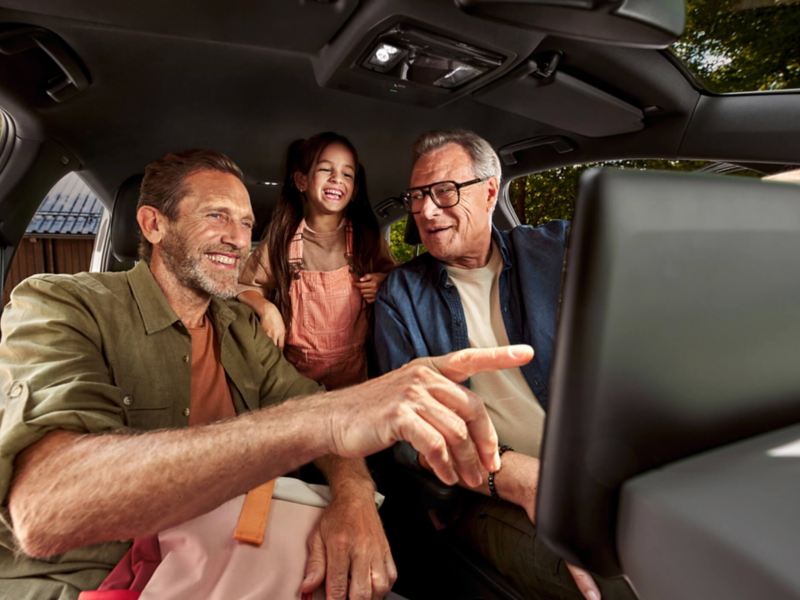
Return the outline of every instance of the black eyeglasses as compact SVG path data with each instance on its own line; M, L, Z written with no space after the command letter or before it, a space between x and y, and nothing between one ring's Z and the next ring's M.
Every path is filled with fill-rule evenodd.
M478 178L463 182L457 182L450 180L436 182L429 185L412 188L407 189L401 196L405 206L408 211L413 214L417 214L421 212L425 196L428 195L436 206L440 208L448 208L457 205L460 200L460 190L465 187L486 181L488 177Z

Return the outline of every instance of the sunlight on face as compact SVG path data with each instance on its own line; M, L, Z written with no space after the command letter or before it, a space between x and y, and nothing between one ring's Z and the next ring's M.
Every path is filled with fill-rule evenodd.
M307 200L306 209L307 216L316 216L343 213L352 198L355 188L355 180L356 166L354 157L351 151L343 144L337 142L328 145L321 153L308 174L298 174L295 181Z
M169 223L169 229L159 245L159 251L164 262L182 286L212 296L234 298L238 290L238 278L249 250L254 220L247 191L243 184L233 175L216 171L203 171L190 175L186 180L191 192L180 201L177 219Z
M466 187L461 190L459 204L448 208L438 208L427 195L420 212L413 215L420 234L421 240L432 256L447 264L469 268L483 265L488 252L491 236L491 219L495 196L490 193L490 182L495 180L491 178L485 182ZM410 187L418 187L441 181L450 180L460 183L476 178L469 154L460 145L450 143L417 159L412 171Z

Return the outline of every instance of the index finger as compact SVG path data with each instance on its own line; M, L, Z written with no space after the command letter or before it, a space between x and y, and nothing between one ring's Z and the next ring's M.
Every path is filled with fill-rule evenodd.
M516 367L526 364L533 358L534 352L533 348L528 345L521 344L491 348L472 348L456 351L445 355L429 358L430 362L435 369L450 380L459 383L464 381L476 373Z

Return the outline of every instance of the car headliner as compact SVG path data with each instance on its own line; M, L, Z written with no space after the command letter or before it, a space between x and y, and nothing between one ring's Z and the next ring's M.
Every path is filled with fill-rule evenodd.
M472 16L451 0L296 1L270 2L250 0L222 3L205 0L141 0L135 3L49 0L0 0L0 26L4 31L18 23L51 30L65 42L88 72L90 86L60 104L47 98L32 57L0 56L0 105L11 117L20 150L0 179L0 209L5 213L18 202L28 165L47 160L63 165L38 178L45 190L59 172L76 169L107 203L123 180L165 152L194 147L209 147L229 154L245 171L257 214L264 215L277 196L277 188L256 183L280 180L285 149L291 140L322 130L337 130L352 139L367 170L372 204L399 192L406 185L410 164L409 146L418 134L430 128L465 127L475 130L499 148L540 136L559 136L571 150L561 154L548 145L520 151L503 166L506 177L560 165L614 158L648 157L784 163L800 162L800 93L784 93L714 96L700 90L668 52L655 49L628 48L559 37ZM380 76L364 71L357 77L374 80L362 91L347 91L337 73L351 68L353 53L381 30L377 25L401 19L508 57L498 73L479 88L436 107L389 97ZM489 103L479 97L502 77L548 48L562 53L560 70L644 113L642 130L594 137L580 134L594 118L603 119L606 105L599 101L596 110L573 110L566 102L558 118L537 119L538 115L514 105L515 87L501 88L499 102ZM0 236L9 243L19 240L22 217L0 223Z

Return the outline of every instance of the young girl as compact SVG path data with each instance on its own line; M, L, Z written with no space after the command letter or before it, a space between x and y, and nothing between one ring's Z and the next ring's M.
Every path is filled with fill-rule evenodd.
M364 173L353 145L345 137L327 131L293 143L288 150L286 173L280 197L263 240L248 259L240 279L243 291L237 296L259 315L263 329L300 372L333 390L367 379L365 345L369 321L367 311L393 262L380 236L378 224L367 198Z

